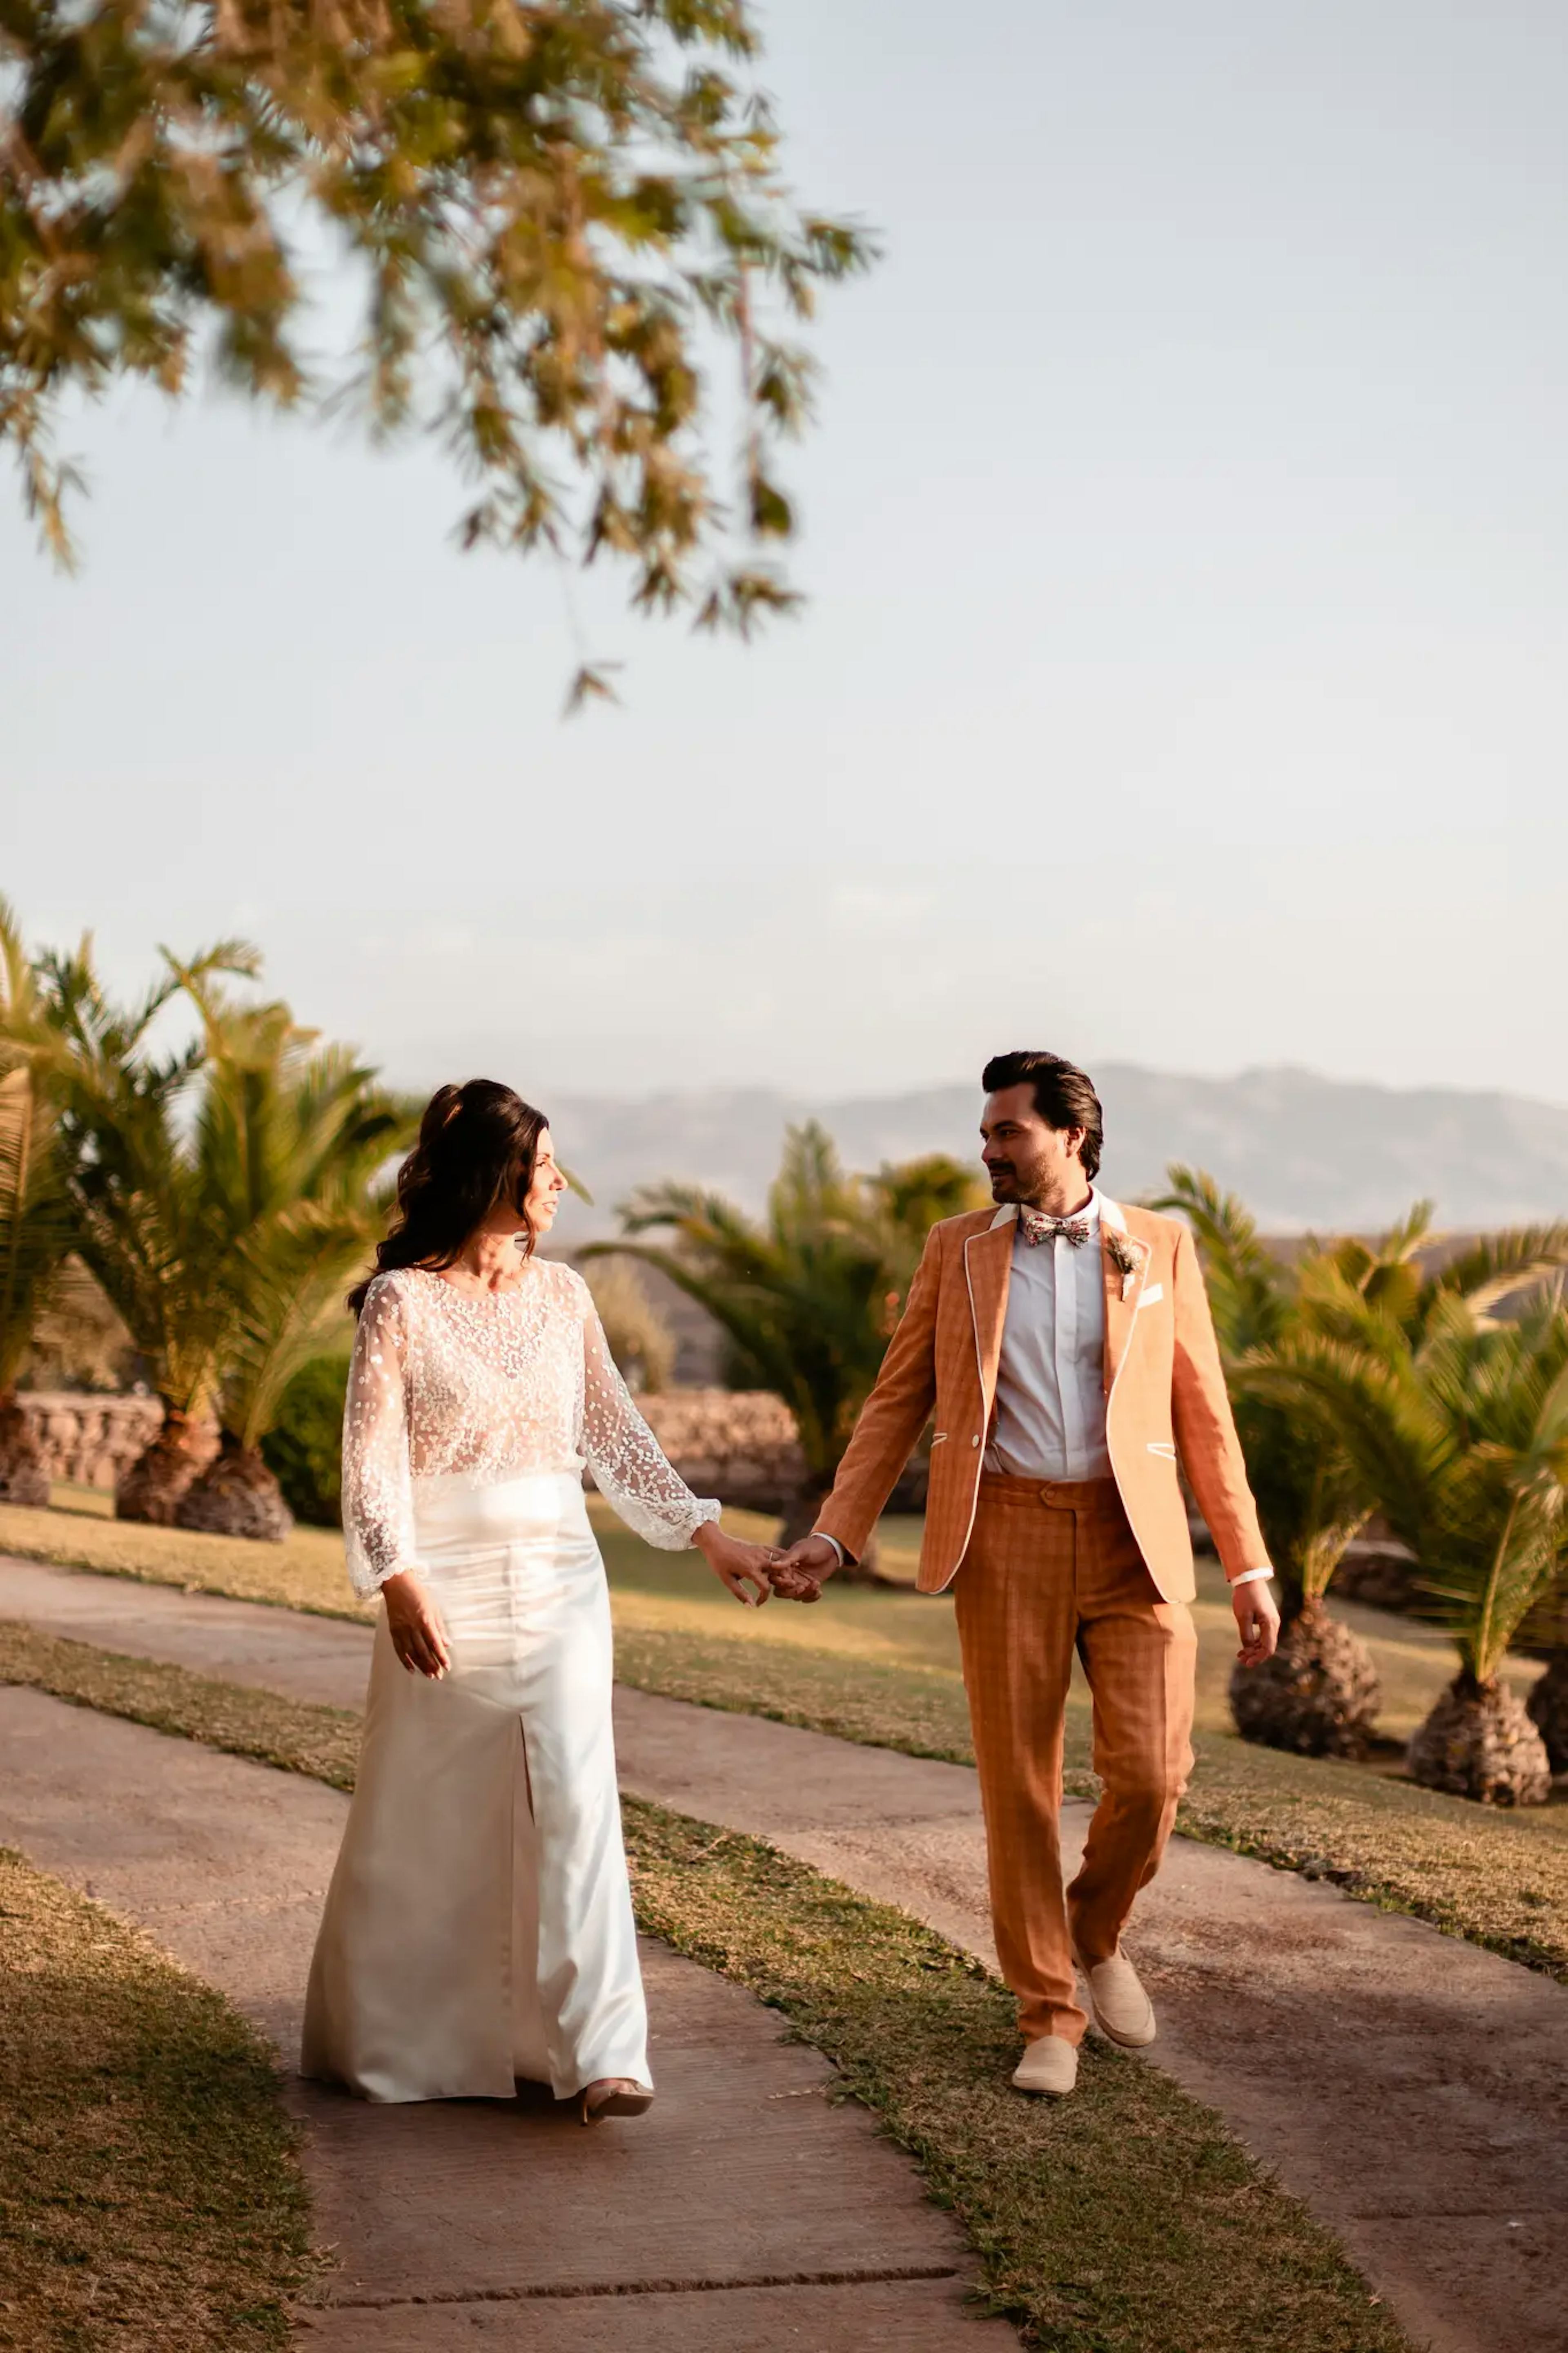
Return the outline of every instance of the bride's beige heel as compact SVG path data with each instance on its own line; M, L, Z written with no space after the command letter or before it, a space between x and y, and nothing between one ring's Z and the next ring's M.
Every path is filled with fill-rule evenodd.
M653 2092L626 2079L612 2079L609 2087L596 2082L585 2087L581 2095L581 2122L585 2126L595 2124L607 2116L637 2116L645 2114L653 2103Z

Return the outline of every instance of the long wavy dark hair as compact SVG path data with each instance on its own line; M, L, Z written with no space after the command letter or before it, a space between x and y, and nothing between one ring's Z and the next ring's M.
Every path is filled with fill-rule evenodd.
M539 1138L549 1124L546 1115L502 1083L481 1079L438 1088L423 1113L416 1145L397 1173L397 1215L388 1236L377 1247L374 1274L413 1266L441 1270L453 1264L466 1242L493 1208L503 1200L517 1209L528 1226L527 1253L531 1255L537 1240L525 1205L534 1175ZM356 1317L363 1308L373 1275L361 1282L347 1297Z

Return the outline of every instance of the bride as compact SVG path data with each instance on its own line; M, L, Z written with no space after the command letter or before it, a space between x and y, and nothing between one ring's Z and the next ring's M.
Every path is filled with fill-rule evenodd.
M611 1721L612 1636L605 1571L584 1505L583 1465L623 1520L658 1547L698 1546L738 1600L765 1600L771 1553L722 1534L718 1503L695 1498L666 1460L619 1377L585 1284L574 1269L534 1254L564 1188L544 1118L506 1086L476 1081L437 1091L397 1182L397 1221L377 1252L377 1273L350 1298L360 1315L344 1412L342 1508L349 1567L356 1592L381 1597L356 1790L311 1961L301 2068L379 2102L511 2095L520 2078L580 2100L583 2121L642 2113L651 2103L646 2015L620 1823Z

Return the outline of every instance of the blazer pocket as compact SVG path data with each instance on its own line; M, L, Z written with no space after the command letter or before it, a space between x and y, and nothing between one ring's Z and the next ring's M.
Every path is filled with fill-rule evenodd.
M1136 1312L1158 1303L1162 1300L1163 1295L1162 1283L1154 1283L1144 1291L1136 1303Z
M1161 1441L1148 1441L1146 1451L1163 1459L1174 1462L1176 1459L1176 1450L1173 1442Z

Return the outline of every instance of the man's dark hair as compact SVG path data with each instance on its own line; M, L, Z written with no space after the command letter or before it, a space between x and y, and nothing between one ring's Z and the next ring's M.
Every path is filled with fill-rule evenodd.
M1081 1128L1085 1133L1080 1156L1086 1175L1092 1179L1098 1174L1104 1139L1101 1104L1088 1074L1063 1058L1048 1052L1018 1050L992 1057L982 1073L982 1086L987 1095L1023 1084L1032 1085L1037 1111L1047 1125L1057 1130Z

